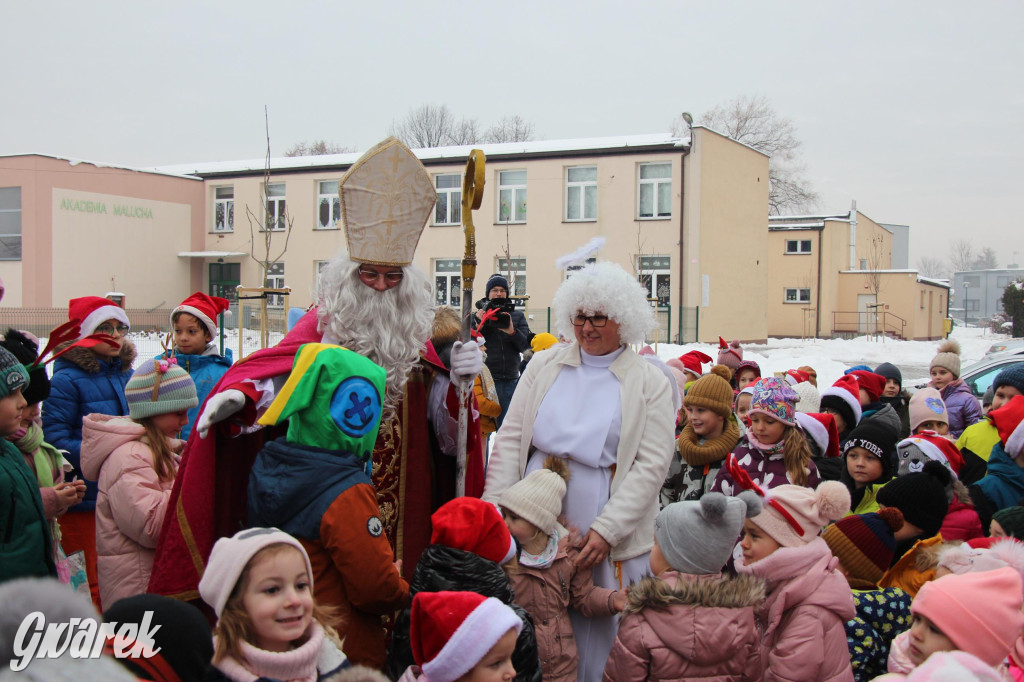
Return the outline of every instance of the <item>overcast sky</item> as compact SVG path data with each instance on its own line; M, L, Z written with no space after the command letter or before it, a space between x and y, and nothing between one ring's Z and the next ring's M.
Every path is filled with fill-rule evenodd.
M446 104L459 116L476 117L484 129L505 114L518 114L534 123L538 137L553 139L663 132L683 110L698 114L739 95L764 94L780 113L795 120L809 179L822 196L820 212L844 212L855 198L861 211L876 221L911 225L911 267L922 256L945 256L950 241L963 237L998 250L1000 266L1024 260L1024 231L1017 211L1024 188L1024 2L993 2L621 2L334 2L268 1L76 2L8 2L0 12L5 33L0 43L0 154L36 152L140 166L262 157L264 152L263 105L268 104L275 156L296 142L321 138L362 150L385 136L389 123L422 103Z

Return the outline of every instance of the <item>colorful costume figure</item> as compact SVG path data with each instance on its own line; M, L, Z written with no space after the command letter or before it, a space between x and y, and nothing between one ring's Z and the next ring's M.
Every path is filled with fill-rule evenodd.
M367 470L380 423L386 371L377 364L347 349L327 344L304 344L300 349L290 378L259 422L269 426L288 420L287 436L268 442L255 461L249 481L249 521L251 526L279 528L300 540L310 557L317 604L339 608L344 653L355 663L383 668L385 651L381 616L408 605L409 587L393 563L394 553L383 532L376 494Z

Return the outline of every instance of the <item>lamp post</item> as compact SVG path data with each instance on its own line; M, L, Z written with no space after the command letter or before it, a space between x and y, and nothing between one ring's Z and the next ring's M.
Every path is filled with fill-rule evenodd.
M965 278L964 285L964 326L966 327L968 324L968 298L969 284Z

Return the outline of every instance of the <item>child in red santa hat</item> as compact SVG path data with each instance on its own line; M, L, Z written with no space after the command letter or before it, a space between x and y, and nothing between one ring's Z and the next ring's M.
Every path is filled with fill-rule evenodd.
M233 359L231 349L225 348L222 356L215 340L218 335L217 319L220 314L229 311L230 302L223 298L209 296L201 292L195 292L173 309L170 317L173 333L173 353L179 365L189 373L195 384L199 402L198 406L188 411L188 422L182 430L180 438L187 440L200 409L210 391L220 380L232 363ZM164 359L170 353L164 353L156 359Z

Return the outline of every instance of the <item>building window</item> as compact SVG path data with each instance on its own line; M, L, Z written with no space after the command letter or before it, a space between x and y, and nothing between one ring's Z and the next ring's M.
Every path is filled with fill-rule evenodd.
M457 308L461 305L461 259L434 259L435 292L435 305L450 305Z
M1001 289L1005 289L1009 285L1010 281L1010 276L997 276L997 287Z
M330 261L326 260L314 260L314 282L315 286L319 286L319 279L321 274Z
M812 251L812 242L810 239L802 240L792 239L794 240L786 240L785 252L787 255L794 254L810 254Z
M274 231L283 231L286 227L286 216L285 183L266 184L267 206L267 217L265 225Z
M210 294L229 300L233 306L237 306L237 289L241 280L240 273L241 265L237 263L209 263Z
M646 290L648 299L657 299L657 306L664 309L669 305L670 293L670 256L640 256L638 260L638 280Z
M526 284L526 258L511 258L511 269L507 258L496 258L496 272L501 274L506 277L511 277L509 281L511 287L510 296L517 296L525 295L527 291Z
M214 211L214 232L233 232L234 202L233 186L215 188Z
M644 163L639 165L639 207L638 214L640 218L658 219L671 217L671 163Z
M574 265L568 266L565 270L565 279L568 280L575 272L583 269L586 265L590 265L596 263L596 257L591 257L586 259L585 265Z
M339 229L340 210L339 181L319 181L318 186L318 224L317 229Z
M964 276L964 287L979 287L981 283L980 276Z
M20 261L22 257L22 226L21 203L21 187L9 187L0 189L0 260Z
M976 299L966 299L965 302L965 310L973 312L976 312L980 310L980 300Z
M444 174L435 176L435 186L438 198L435 207L434 225L461 225L461 191L462 179L460 174Z
M810 288L785 288L785 303L809 303L811 300L811 292Z
M285 264L282 262L275 262L270 265L267 271L266 278L265 287L279 289L285 287ZM268 295L267 302L268 308L280 309L284 307L284 295Z
M517 170L515 171L499 171L498 176L498 196L499 200L498 211L498 222L505 223L525 223L527 218L527 170Z
M566 196L565 200L566 210L565 221L595 221L597 217L597 166L587 166L585 167L572 167L566 168Z
M868 259L860 259L860 264L859 269L863 271L868 269L867 260Z

